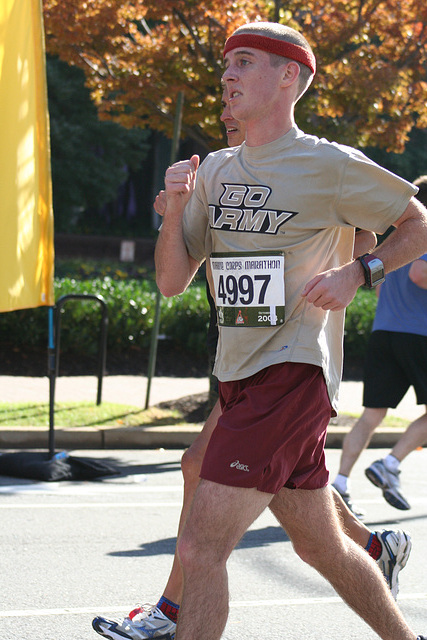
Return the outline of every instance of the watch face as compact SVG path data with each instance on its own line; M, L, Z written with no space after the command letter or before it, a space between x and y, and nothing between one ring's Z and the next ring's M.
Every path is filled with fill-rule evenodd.
M377 258L369 261L368 266L370 273L370 279L371 281L370 286L373 287L384 282L385 279L384 268L383 264L381 260Z

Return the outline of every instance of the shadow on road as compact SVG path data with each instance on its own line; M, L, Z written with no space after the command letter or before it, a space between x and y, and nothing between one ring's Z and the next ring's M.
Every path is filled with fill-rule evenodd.
M260 529L247 531L235 549L244 549L266 547L274 543L281 542L288 542L289 539L281 527L270 526ZM107 555L114 557L144 557L169 554L167 555L173 555L175 551L176 537L171 537L146 543L142 543L139 549L124 551L111 552Z

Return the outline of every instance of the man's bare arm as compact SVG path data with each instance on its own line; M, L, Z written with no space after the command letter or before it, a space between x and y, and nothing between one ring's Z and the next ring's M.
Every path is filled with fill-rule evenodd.
M423 205L416 200L412 198L401 217L395 223L396 230L375 250L375 255L382 260L386 274L418 258L427 251L427 211ZM305 285L302 295L312 304L325 310L339 310L345 308L355 296L357 290L364 282L364 274L362 264L355 260L339 268L327 271L318 275Z
M409 271L409 277L414 284L423 289L427 289L427 262L424 260L415 260L412 264Z
M383 261L386 273L393 271L402 266L418 258L427 252L427 210L416 198L412 198L402 216L395 222L394 226L397 227L379 247L375 251L375 255Z
M187 288L199 267L199 263L188 254L183 235L182 224L184 209L194 189L199 160L198 156L194 156L189 160L176 163L167 170L165 177L166 207L164 211L163 220L155 250L156 282L162 294L168 297L181 293Z
M355 258L371 251L374 249L377 243L376 234L373 232L365 230L356 231L355 236L353 252L353 258Z

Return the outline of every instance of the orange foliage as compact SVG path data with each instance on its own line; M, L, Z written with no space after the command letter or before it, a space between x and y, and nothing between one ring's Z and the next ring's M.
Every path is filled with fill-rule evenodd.
M377 145L401 152L413 126L427 127L427 95L427 6L424 0L287 0L285 10L271 0L62 0L43 0L47 51L84 69L88 85L101 117L118 120L126 126L148 127L171 134L177 94L182 90L185 94L183 133L211 149L224 145L223 133L219 122L220 80L222 72L222 47L227 36L243 23L255 20L271 20L278 15L280 21L301 30L313 46L318 60L318 72L310 91L297 107L297 121L303 130L358 146Z

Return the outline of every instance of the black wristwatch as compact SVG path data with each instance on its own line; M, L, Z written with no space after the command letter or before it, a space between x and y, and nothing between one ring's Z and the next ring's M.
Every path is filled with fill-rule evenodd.
M365 286L369 288L374 288L385 281L385 277L384 266L381 260L374 255L367 253L357 258L360 262L364 270L365 280Z

